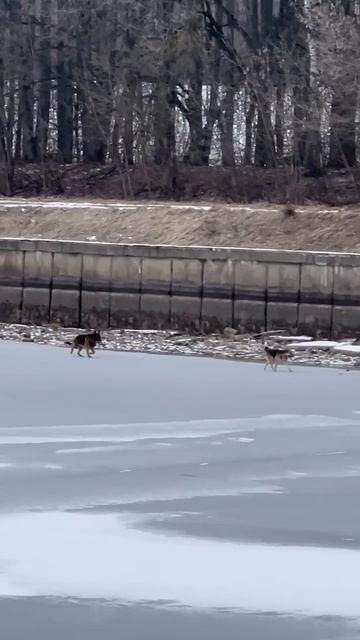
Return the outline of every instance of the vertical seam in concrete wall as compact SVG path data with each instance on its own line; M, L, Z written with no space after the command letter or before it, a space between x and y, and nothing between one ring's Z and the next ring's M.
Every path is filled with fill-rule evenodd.
M138 326L141 327L141 319L142 305L143 285L143 258L140 258L139 265L140 274L139 275L139 292L138 313Z
M303 265L300 263L298 263L299 267L299 275L298 284L297 301L297 305L296 324L295 331L296 333L297 329L299 322L300 301L301 291L302 268Z
M268 318L267 320L268 312L268 274L269 266L270 265L266 264L266 283L264 295L264 327L266 332L268 328Z
M111 260L110 274L109 295L109 300L108 321L108 325L110 329L111 327L111 317L113 298L114 273L113 268L114 270L114 257L112 257Z
M20 319L20 322L22 322L23 316L23 311L24 293L25 281L24 283L25 273L25 251L26 250L22 251L22 264L21 285L21 290L19 315Z
M81 264L80 275L79 290L79 294L78 315L78 326L81 327L82 323L82 302L83 282L83 267L84 257L81 253Z
M169 315L168 320L169 328L171 328L172 309L173 289L173 268L174 260L170 260L170 276L169 297Z
M299 320L300 312L301 296L302 288L303 270L303 266L304 265L300 264L299 284L299 292L298 307L297 320L295 329L297 333L299 329Z
M107 321L107 328L110 328L111 324L110 319L111 321L111 308L112 288L113 267L114 256L113 258L113 255L110 259L110 279L108 289L108 300Z
M52 301L53 291L53 282L54 262L54 252L51 252L51 271L49 289L49 295L48 316L48 321L50 324L51 312Z
M300 306L300 300L302 288L303 269L303 265L301 264L300 264L299 285L299 298L298 303ZM298 314L298 319L299 317L299 312Z
M201 260L201 279L200 300L200 309L199 328L201 334L202 332L203 310L204 287L204 278L205 260Z
M232 271L232 298L231 296L232 304L232 316L231 325L234 329L235 323L235 265L233 261L231 259Z
M330 323L329 334L329 338L332 338L333 334L334 316L334 308L335 288L335 265L333 265L332 268L332 281L331 302L331 306Z

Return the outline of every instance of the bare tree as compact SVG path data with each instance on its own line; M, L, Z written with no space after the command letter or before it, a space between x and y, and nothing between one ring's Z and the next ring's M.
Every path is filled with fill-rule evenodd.
M122 176L135 166L156 166L162 181L161 190L168 195L177 194L179 169L184 166L203 167L217 162L230 170L240 164L279 170L290 165L297 174L319 175L327 168L355 168L357 164L359 142L357 124L359 82L356 59L360 51L359 0L125 0L0 0L0 192L10 194L13 188L13 173L19 165L56 163L59 167L73 163L115 164Z

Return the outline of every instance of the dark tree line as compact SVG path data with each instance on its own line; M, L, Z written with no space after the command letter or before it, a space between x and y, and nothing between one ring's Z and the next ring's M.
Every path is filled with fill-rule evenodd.
M358 154L358 76L357 59L360 52L358 0L160 0L0 0L0 193L11 195L15 167L34 164L110 163L125 167L156 164L163 167L169 190L175 182L179 163L200 167L217 163L227 167L246 165L276 168L290 165L316 177L327 167L348 169L356 166Z

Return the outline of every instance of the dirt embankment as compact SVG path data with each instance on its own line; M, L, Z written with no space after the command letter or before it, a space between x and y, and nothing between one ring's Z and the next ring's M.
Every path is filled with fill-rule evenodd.
M342 251L360 252L360 206L328 207L318 205L298 206L294 215L285 215L283 206L260 203L244 205L198 202L183 204L156 202L123 202L92 200L71 201L61 198L49 200L21 199L4 199L0 201L0 237L17 237L137 243L271 248L301 250Z

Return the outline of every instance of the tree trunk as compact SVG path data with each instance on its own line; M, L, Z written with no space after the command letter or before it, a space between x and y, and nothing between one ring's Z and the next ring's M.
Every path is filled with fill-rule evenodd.
M235 165L234 138L234 95L235 93L234 86L229 85L225 90L225 95L221 106L222 116L220 119L220 134L222 157L222 165L225 167L231 167Z
M253 129L255 114L255 100L250 94L247 108L246 112L245 123L245 139L244 162L245 165L251 165L253 160Z
M4 122L5 112L2 104L0 104L0 192L2 195L9 196L13 195L13 170L11 160L9 156L9 151L7 147L6 130L4 126ZM1 84L1 78L0 81L0 90L2 89ZM3 63L0 59L0 65ZM1 94L0 100L2 100L2 96Z
M9 93L8 110L7 125L9 148L12 158L15 159L14 148L14 139L19 120L18 103L18 92L17 94L19 76L20 62L20 44L22 40L21 15L21 8L19 0L14 0L9 4L8 23L8 34L9 42L7 66L7 74L9 81ZM5 18L0 17L3 26L5 23ZM19 158L21 151L21 137L20 139ZM3 42L3 36L0 36Z
M275 159L275 148L273 130L271 119L272 97L272 85L271 81L272 61L273 56L271 35L273 27L273 0L260 0L260 9L258 17L259 48L254 66L253 92L256 100L257 114L257 122L255 138L255 165L263 167L269 167L274 165Z
M0 192L2 195L9 196L13 194L13 177L11 157L11 150L8 146L7 126L4 103L4 64L2 47L4 40L4 27L5 13L2 7L0 7Z
M174 37L172 24L174 4L173 0L162 0L161 8L162 12L163 46L161 67L157 81L154 88L154 131L155 135L154 146L154 160L156 164L164 166L164 191L171 197L176 189L177 168L175 146L175 124L176 82L173 71L174 59Z
M236 90L235 83L235 67L233 61L225 60L223 67L223 74L225 87L225 91L221 106L219 122L222 159L222 165L225 167L231 167L235 165L234 136L234 103ZM235 0L227 0L226 7L231 15L235 15ZM229 34L228 38L233 48L235 47L234 28L230 26L228 28Z
M19 111L21 112L22 134L22 155L24 162L31 163L35 161L36 153L33 127L34 119L34 94L32 85L24 80L21 89L20 94Z
M95 96L93 92L92 95L91 107L90 108L84 94L83 95L81 116L83 139L83 162L98 163L104 164L106 158L107 142L104 136L104 133L100 126L97 118L97 114L101 108L101 102Z
M115 8L116 20L126 24L126 29L124 37L125 47L120 63L123 69L124 85L122 99L118 101L120 103L116 111L116 122L115 131L117 130L117 137L121 131L122 142L123 160L126 166L134 165L135 139L134 125L135 109L135 104L137 96L137 91L139 82L138 77L138 73L134 73L134 57L136 57L135 50L139 35L145 18L144 7L141 3L130 3L125 5L119 13ZM122 122L122 128L119 127Z
M259 33L262 43L266 43L271 33L273 25L273 0L260 0L259 26Z
M73 161L74 113L74 94L73 61L71 51L74 44L73 40L69 37L71 22L71 17L66 11L66 0L57 0L59 20L58 25L57 62L57 137L58 155L60 162L69 164Z
M100 163L105 163L109 140L113 101L111 93L112 78L111 57L113 50L113 44L112 40L113 32L112 23L113 15L111 3L105 3L96 1L92 7L82 13L78 43L78 74L76 78L81 106L82 139L83 143L83 162Z
M295 166L302 167L308 171L314 172L319 152L320 130L318 136L314 131L314 127L320 126L320 120L316 112L317 108L314 104L315 97L311 82L311 60L308 35L304 20L305 4L304 0L299 0L297 7L297 12L293 17L292 35L293 39L293 72L296 79L293 89L294 110L293 135L293 156Z
M164 76L156 84L153 91L154 109L154 129L155 133L154 150L154 160L156 165L162 165L169 162L172 154L175 148L175 135L174 126L175 122L173 106L169 102L169 85Z
M257 122L255 144L255 165L262 167L270 167L274 166L275 156L275 149L273 131L271 120L271 103L270 99L267 95L267 91L265 88L259 90L256 97L257 109Z
M189 93L186 105L187 109L185 114L189 125L190 133L190 143L189 148L183 161L195 166L204 166L209 164L210 155L215 125L219 118L219 88L221 65L221 53L218 44L204 34L202 41L199 35L203 33L200 17L195 14L190 24L192 31L192 60L190 72ZM210 95L205 124L203 121L204 61L207 61L207 73L209 75ZM216 5L215 18L215 24L221 25L223 18L223 8L221 3Z
M134 112L136 96L136 79L130 76L127 80L127 84L124 90L123 102L124 106L123 133L123 140L124 160L125 164L130 166L134 164Z
M27 20L23 24L23 36L21 48L21 73L20 88L19 111L21 113L22 131L22 151L23 161L31 163L36 159L36 147L34 133L34 70L36 62L34 58L34 0L28 0L23 5L23 10L27 16Z
M357 100L357 86L356 75L350 66L344 73L347 77L343 79L343 85L335 90L332 101L330 123L330 151L329 155L328 166L334 168L341 168L345 166L353 167L356 163L356 122Z
M191 73L189 85L189 93L187 101L187 107L188 111L187 116L190 132L190 143L188 151L184 160L189 164L195 166L202 166L206 161L204 157L203 140L203 135L202 108L203 98L202 94L203 90L203 62L200 56L195 53Z
M78 164L81 160L81 153L80 130L80 108L78 90L74 94L74 149L76 161Z
M209 107L207 117L206 123L203 129L203 145L202 147L203 161L204 166L209 164L211 148L214 132L214 127L219 115L218 95L219 93L218 80L215 76L212 82L210 93Z
M61 50L60 48L57 69L57 84L58 88L57 97L57 136L58 154L60 162L70 164L73 158L73 144L74 124L73 120L74 98L74 90L72 80L72 66L70 61L61 57Z
M348 65L342 69L342 73L333 92L330 121L330 150L328 164L329 167L340 168L348 166L353 167L356 163L356 122L358 95L358 75L356 67L351 60ZM354 0L340 0L345 17L354 18L356 14Z
M294 109L294 113L293 128L294 132L293 141L293 150L294 166L304 166L307 135L307 123L309 111L309 103L308 101L309 93L304 86L296 86L293 91Z
M190 1L185 7L187 14L187 22L186 27L188 35L188 46L191 54L188 60L188 73L189 77L188 88L188 94L186 102L187 111L185 113L189 125L190 143L184 161L193 166L200 166L208 163L208 155L204 153L203 124L203 98L204 76L204 54L203 41L202 18L200 14L196 12L195 4Z
M278 86L276 89L276 103L275 126L276 154L278 159L282 158L284 154L284 92L282 87Z
M19 103L18 115L16 125L15 141L14 160L15 164L20 164L22 157L22 112L20 108L20 104Z
M318 177L322 172L322 144L320 131L321 125L319 113L314 111L312 122L312 126L309 126L307 136L307 142L306 146L304 166L308 175L315 177Z
M40 28L39 49L39 83L38 106L36 128L36 156L42 163L45 159L47 151L50 107L51 79L51 59L50 36L50 22L51 0L41 0Z

